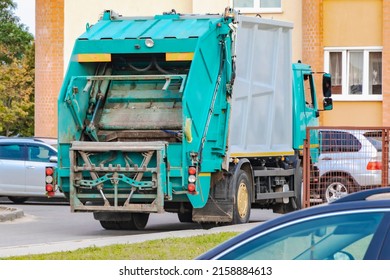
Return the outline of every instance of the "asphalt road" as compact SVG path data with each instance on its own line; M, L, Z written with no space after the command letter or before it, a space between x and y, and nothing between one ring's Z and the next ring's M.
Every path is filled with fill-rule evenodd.
M1 222L0 227L1 236L0 241L0 257L38 252L49 252L58 250L79 248L99 244L105 245L115 243L126 243L159 238L163 238L167 236L185 236L189 234L198 234L205 231L197 223L180 223L176 214L171 213L157 214L151 214L150 218L145 230L139 231L113 230L107 230L103 229L98 221L94 220L92 213L71 213L68 203L61 201L44 200L38 201L30 200L23 204L14 204L6 199L0 198L0 204L21 209L23 209L24 217L17 219L13 221ZM251 216L250 224L246 225L241 225L238 231L242 231L257 224L259 222L273 218L277 215L269 211L254 209ZM214 230L226 231L225 227L220 227ZM236 228L231 230L237 230L237 225Z

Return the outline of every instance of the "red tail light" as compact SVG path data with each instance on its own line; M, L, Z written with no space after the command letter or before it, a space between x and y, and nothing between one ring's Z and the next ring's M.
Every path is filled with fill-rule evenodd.
M46 190L49 194L49 192L53 192L54 190L54 188L52 184L47 184L46 186Z
M187 188L188 192L193 193L196 191L196 186L197 174L197 170L195 166L189 166L188 171L188 183Z
M46 170L46 175L49 176L53 175L54 171L53 168L49 167L46 167L46 168L45 172Z
M54 168L52 167L46 167L45 170L45 184L46 182L45 188L47 197L51 197L55 196L56 189L53 174L54 176Z
M367 165L366 169L369 170L381 170L382 168L382 162L380 161L370 161Z
M196 173L196 168L194 166L190 166L188 169L188 174L191 175L195 175Z
M187 187L188 191L191 192L195 192L196 186L195 188L195 184L191 183L189 183Z

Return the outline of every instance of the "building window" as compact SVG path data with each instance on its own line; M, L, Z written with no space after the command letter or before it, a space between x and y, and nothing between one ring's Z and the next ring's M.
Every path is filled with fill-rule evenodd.
M370 77L369 82L369 94L382 94L382 53L380 52L371 52L369 55L369 73Z
M332 93L335 100L382 100L382 47L357 48L326 48L324 60L325 63L324 68L325 72L329 72L332 76Z
M243 13L255 13L260 12L267 13L278 13L282 12L281 7L281 0L233 0L233 7Z
M332 73L331 79L332 87L332 93L335 94L341 94L342 92L342 73L343 75L342 66L342 53L340 52L330 52L329 55L329 68L330 70L328 72Z

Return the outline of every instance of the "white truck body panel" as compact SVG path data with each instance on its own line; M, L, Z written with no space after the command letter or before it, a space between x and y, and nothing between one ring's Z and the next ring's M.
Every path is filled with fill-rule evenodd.
M239 16L236 42L236 76L233 89L229 133L229 152L231 157L244 157L285 154L293 154L292 101L292 45L291 41L293 24L289 23L255 17Z

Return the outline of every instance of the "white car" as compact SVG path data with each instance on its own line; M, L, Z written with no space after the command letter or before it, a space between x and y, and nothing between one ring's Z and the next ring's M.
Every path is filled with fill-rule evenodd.
M323 197L328 202L344 196L349 193L380 185L382 184L382 140L380 131L323 129L319 131L320 147L320 152L317 164L321 185L321 190Z
M7 197L15 203L22 203L31 197L47 197L45 190L45 181L46 175L45 170L47 166L57 166L57 150L52 146L39 139L29 138L16 138L0 138L0 196ZM64 194L57 190L53 197L64 198Z

